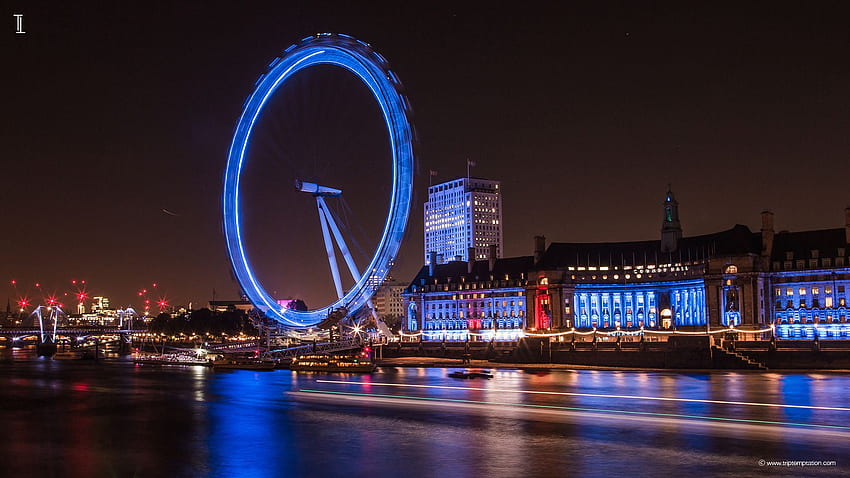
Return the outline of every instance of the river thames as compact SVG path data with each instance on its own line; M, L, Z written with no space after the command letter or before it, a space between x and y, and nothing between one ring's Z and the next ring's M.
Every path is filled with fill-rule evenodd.
M449 368L380 368L372 375L318 374L289 372L217 371L202 367L141 367L126 361L59 361L5 352L0 367L0 418L4 437L0 450L2 476L269 477L292 476L421 476L426 477L695 475L718 474L741 476L850 476L850 375L834 373L780 373L557 370L497 369L492 379L459 380L448 377Z

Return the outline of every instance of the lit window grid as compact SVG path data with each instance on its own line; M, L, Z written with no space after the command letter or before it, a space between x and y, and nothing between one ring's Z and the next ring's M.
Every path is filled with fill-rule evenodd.
M850 299L850 280L839 279L835 278L815 279L803 282L799 276L790 276L794 283L783 283L777 282L773 283L774 295L774 321L777 326L777 336L781 338L812 338L816 332L814 327L823 327L822 338L848 338L850 329L847 323Z
M501 199L500 192L489 193L478 191L465 192L466 179L452 182L461 186L441 189L441 184L430 188L429 201L424 205L425 217L425 264L429 263L429 253L433 251L442 256L444 261L449 261L458 256L463 260L468 260L468 248L474 247L477 260L488 259L488 245L496 244L500 255L503 249ZM493 190L498 191L498 184Z
M447 331L446 341L453 338L464 341L467 336L456 332L474 330L509 330L518 331L524 328L527 306L524 296L524 287L479 290L469 293L456 293L435 292L423 293L422 298L423 309L421 315L423 321L422 330L426 332ZM507 333L496 333L496 340L508 340L514 335Z

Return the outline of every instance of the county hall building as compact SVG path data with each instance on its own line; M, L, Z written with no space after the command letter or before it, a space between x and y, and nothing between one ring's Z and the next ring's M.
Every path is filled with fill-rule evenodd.
M762 212L762 229L757 233L742 225L707 235L683 237L677 203L671 190L664 197L660 240L610 243L553 243L547 246L543 237L535 237L533 256L499 258L496 253L501 244L476 243L465 257L486 257L486 260L455 260L440 264L435 251L426 251L429 259L403 293L406 313L405 334L422 332L424 340L515 340L527 331L545 331L651 328L701 331L734 325L744 328L763 328L775 323L777 338L850 339L847 302L850 298L850 267L847 260L850 238L850 208L845 210L844 228L794 232L775 232L773 212Z

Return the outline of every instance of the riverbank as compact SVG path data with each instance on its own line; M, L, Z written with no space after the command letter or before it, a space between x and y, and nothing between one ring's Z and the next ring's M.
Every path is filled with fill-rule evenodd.
M436 357L395 357L376 360L376 364L380 367L389 368L393 367L416 368L471 368L494 369L515 369L527 371L588 370L635 371L698 372L702 373L723 372L778 373L804 373L808 372L850 374L850 369L815 369L811 370L793 369L751 370L721 369L706 369L702 368L686 369L651 368L647 367L624 367L568 364L556 363L517 363L493 362L486 360L473 359L466 363L461 359L456 359Z
M515 343L481 342L410 342L383 346L378 358L385 359L407 358L424 363L434 360L450 364L461 363L463 358L482 361L490 367L503 363L510 367L525 366L536 368L543 364L555 364L574 369L655 370L850 370L850 340L810 341L712 341L707 337L692 337L682 336L663 341L631 342L557 342L542 338L525 338Z

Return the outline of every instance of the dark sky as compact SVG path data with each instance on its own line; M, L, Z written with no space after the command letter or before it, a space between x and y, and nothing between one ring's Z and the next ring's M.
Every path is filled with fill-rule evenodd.
M401 2L379 5L374 2L50 2L12 0L3 6L6 29L1 35L3 108L0 136L4 233L0 239L0 277L18 280L18 292L39 298L32 284L40 282L45 293L70 291L72 279L87 279L89 293L110 295L117 305L139 305L135 292L156 282L172 304L205 303L216 289L219 298L237 298L219 222L221 179L232 132L242 104L270 60L302 37L324 31L347 33L368 42L388 59L406 87L419 136L417 193L406 240L394 276L409 280L422 261L422 207L429 170L437 170L441 181L464 175L466 157L477 162L472 174L503 181L506 255L530 255L533 235L544 234L551 241L613 241L658 238L666 183L674 186L686 235L707 233L742 223L757 231L761 209L773 209L778 229L801 230L843 226L843 209L850 203L850 30L845 2L700 2L622 2ZM385 190L385 133L375 124L376 108L345 75L317 70L290 84L256 144L251 205L254 231L250 252L264 282L281 297L299 296L315 307L331 292L312 199L297 197L290 186L293 174L315 174L328 183L342 181L367 249ZM13 13L23 13L26 35L15 35Z

